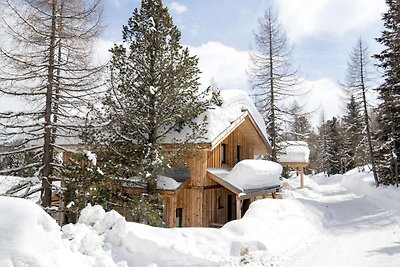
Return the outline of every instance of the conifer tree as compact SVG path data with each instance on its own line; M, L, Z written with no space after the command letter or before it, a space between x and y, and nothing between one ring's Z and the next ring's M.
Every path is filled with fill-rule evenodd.
M138 209L131 214L137 221L160 226L161 204L157 186L157 175L166 169L176 157L192 143L200 141L206 130L206 120L196 119L219 100L216 94L199 90L199 79L198 58L189 54L188 48L183 48L180 43L181 33L173 23L167 8L163 4L161 0L142 0L140 9L135 9L132 16L123 28L123 44L114 46L111 50L112 58L110 67L111 71L111 84L100 111L96 110L91 124L103 126L88 135L90 144L104 151L95 151L99 156L99 161L112 162L115 168L105 168L105 175L110 175L118 179L123 178L130 179L134 177L138 178L137 183L141 185L146 192L137 203ZM166 143L174 143L174 151L166 151L162 146ZM175 139L170 137L181 131L180 137Z
M362 112L360 113L362 120L361 126L365 132L366 139L368 146L364 148L367 152L364 157L369 159L369 162L364 162L371 164L376 185L379 186L379 181L377 175L375 158L374 153L374 149L370 124L370 116L368 109L367 93L372 87L371 83L372 81L372 72L369 53L367 44L360 38L352 50L347 67L346 80L344 86L347 92L354 97L356 102L361 104Z
M354 95L351 95L350 100L347 105L347 111L343 118L343 156L344 172L366 163L364 159L366 158L366 138L363 137L363 122L360 113L360 107L355 98Z
M25 175L38 177L42 185L41 204L45 207L50 206L51 202L52 181L60 179L59 173L62 166L58 160L56 150L62 150L60 143L69 140L76 140L86 113L88 104L102 84L99 74L101 70L100 64L94 64L91 49L94 40L101 31L102 11L102 0L5 0L0 3L1 13L1 27L6 35L2 40L0 51L0 96L20 104L13 109L0 113L0 143L8 142L0 156L11 157L29 154L29 159L15 166L1 170L0 173Z
M338 174L343 171L342 154L341 155L342 144L340 134L340 128L339 123L336 117L333 117L332 120L328 120L326 123L326 152L327 174L330 175Z
M272 148L271 156L273 161L277 161L277 150L279 150L278 144L282 139L283 125L284 121L283 114L285 112L280 104L282 100L294 95L299 94L298 90L299 78L298 71L292 67L291 60L291 50L286 35L281 26L276 15L273 13L272 9L268 9L265 13L263 17L259 19L259 28L257 33L255 33L255 38L257 49L250 54L251 59L251 63L249 74L252 87L254 91L255 103L265 120L267 127L267 132L270 136Z
M312 128L308 118L308 114L302 111L302 108L297 101L294 101L288 111L287 110L289 128L287 134L287 139L295 141L307 141L312 133Z
M383 51L375 56L379 61L379 67L383 69L383 73L384 83L378 88L379 96L381 102L378 108L379 116L378 115L379 129L377 133L377 139L379 143L377 150L377 170L379 175L380 181L386 184L394 184L399 185L400 138L400 47L399 39L400 33L400 2L396 0L385 0L389 10L383 14L384 29L381 36L376 40L385 47Z
M316 140L315 145L315 150L319 152L317 154L316 152L316 157L317 171L320 172L326 172L328 168L327 153L327 125L324 114L322 111L321 122L321 123L317 130L318 131Z

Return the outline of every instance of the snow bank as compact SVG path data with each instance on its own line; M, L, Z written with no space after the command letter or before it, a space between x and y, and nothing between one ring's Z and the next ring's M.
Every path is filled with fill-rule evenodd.
M400 188L393 186L379 185L379 187L376 187L372 172L361 172L360 173L358 169L354 169L342 176L341 185L346 188L360 195L363 195L368 198L375 202L388 208L394 209L400 211Z
M74 225L71 224L63 227L63 236L71 242L71 250L75 251L94 257L105 256L107 251L114 262L131 266L233 266L256 253L260 267L281 261L280 257L287 251L294 250L298 242L311 239L319 234L318 225L319 218L308 211L296 200L271 200L265 199L252 204L243 219L230 222L220 229L206 228L177 228L171 229L157 228L139 224L127 222L116 211L104 212L100 206L89 206L83 210L79 223ZM284 229L285 235L282 231L278 229ZM286 220L289 216L292 220ZM303 241L307 243L311 241Z
M201 123L206 115L207 117L207 133L205 136L205 142L211 143L235 121L247 111L250 113L263 135L268 141L268 137L266 130L265 122L247 93L241 90L221 90L221 96L223 103L221 107L216 106L208 111L197 119L196 122ZM170 143L174 142L174 139L184 139L189 130L186 128L179 133L174 133L167 136L164 143Z
M61 238L61 233L59 227L54 220L37 205L30 201L18 198L4 197L0 197L0 266L4 267L23 266L35 267L72 266L90 266L90 261L85 259L80 255L72 253L67 247Z
M164 229L128 222L115 211L105 212L101 206L87 206L82 212L77 224L70 224L63 227L61 231L55 223L41 208L29 201L0 196L0 266L9 267L25 266L34 267L60 266L105 267L152 266L241 266L248 264L252 266L295 266L303 258L298 255L325 255L326 247L331 247L343 254L335 254L330 266L345 266L337 263L343 258L349 266L369 266L353 264L359 257L355 257L339 244L346 244L336 240L337 235L352 234L366 244L364 237L356 235L365 228L358 226L365 219L369 234L372 229L364 210L378 212L385 218L388 213L376 209L372 204L399 210L400 188L382 186L375 188L371 173L360 172L334 177L335 183L326 183L324 179L332 178L319 176L313 178L323 181L323 186L305 176L305 188L299 189L299 177L285 180L284 199L280 200L266 199L254 201L242 219L229 222L220 229L206 228L182 228ZM384 252L365 258L365 262L384 256ZM389 228L389 234L394 234L397 228ZM333 240L332 243L323 243L323 239ZM343 225L336 232L334 225ZM378 227L378 232L385 228L383 224ZM393 254L391 262L395 262L397 256ZM396 245L392 251L398 251ZM305 264L301 266L310 266L314 264ZM356 243L357 250L361 243ZM392 212L392 216L399 216Z
M306 142L300 141L286 141L288 142L284 142L280 143L280 145L283 149L282 148L282 153L278 155L278 160L279 162L290 163L308 163L309 161L309 157L310 151Z
M229 174L225 179L225 180L243 191L250 189L256 189L268 187L279 186L281 183L280 178L282 171L282 166L279 164L271 161L261 160L242 160L236 164Z

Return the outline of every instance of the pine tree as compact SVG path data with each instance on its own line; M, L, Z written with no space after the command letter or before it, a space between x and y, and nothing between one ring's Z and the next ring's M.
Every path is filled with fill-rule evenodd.
M293 69L291 65L291 51L285 34L277 18L269 8L265 13L263 18L259 18L259 31L255 34L255 38L257 49L250 54L251 59L251 63L249 74L252 87L254 91L255 103L265 120L267 127L267 132L270 136L272 148L271 156L273 161L277 161L277 155L278 145L282 138L283 116L284 112L280 104L281 101L291 95L295 95L297 90L295 86L299 84L299 77L297 69Z
M42 184L41 204L45 207L51 206L51 199L52 181L59 180L60 163L56 159L56 150L61 150L60 143L77 137L86 112L88 104L102 84L99 74L102 66L93 63L91 49L92 43L101 30L102 10L102 0L20 0L6 0L1 2L2 27L8 37L4 38L0 52L0 94L6 97L11 101L20 101L22 107L0 113L0 142L11 141L2 155L7 156L30 154L30 161L23 162L19 165L4 169L0 173L7 173L38 176Z
M394 184L399 185L399 168L400 146L400 52L400 44L399 40L400 32L400 2L396 0L385 0L389 10L383 14L384 28L381 37L376 40L386 47L380 54L374 56L380 61L379 65L383 70L384 83L378 88L379 96L381 103L378 108L379 116L379 129L377 133L377 139L380 145L377 149L377 170L381 181L385 184Z
M317 136L315 144L315 150L319 152L317 153L316 154L316 167L318 172L326 172L328 168L327 153L327 126L325 118L324 112L322 112L320 125L317 129Z
M174 24L167 8L163 4L161 0L142 0L140 9L135 9L132 16L123 28L123 44L114 46L111 50L112 58L110 67L111 71L111 84L100 111L96 111L94 118L90 123L103 126L95 129L93 133L88 134L88 141L92 146L97 148L100 161L113 163L114 168L105 170L105 175L112 175L115 179L138 177L146 192L138 202L137 210L131 215L138 221L145 223L159 225L159 219L161 215L161 203L157 188L157 175L168 167L174 158L178 157L191 144L200 141L206 130L206 118L202 120L196 119L219 100L216 94L199 90L199 79L198 58L189 54L188 48L183 48L180 44L181 35L178 29ZM175 144L173 152L163 149L163 144L171 142ZM184 137L170 140L166 138L184 130Z
M355 99L354 95L351 95L350 100L347 105L347 111L343 119L343 156L344 172L352 169L365 163L366 153L366 140L363 136L363 122L360 113L360 106Z
M343 172L342 143L340 135L340 128L339 123L336 117L333 117L332 120L328 120L326 123L326 152L327 174L330 175L338 174Z

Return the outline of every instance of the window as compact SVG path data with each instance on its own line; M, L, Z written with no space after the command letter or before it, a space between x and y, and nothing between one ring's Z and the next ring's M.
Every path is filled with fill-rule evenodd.
M223 164L227 164L227 146L226 144L222 144L221 147L221 163Z
M241 146L237 145L237 162L240 162L241 158L240 147Z
M182 219L183 212L183 208L177 208L176 211L176 227L182 227L183 225L183 217Z
M224 208L223 197L222 196L218 196L217 203L218 201L218 209L223 209Z

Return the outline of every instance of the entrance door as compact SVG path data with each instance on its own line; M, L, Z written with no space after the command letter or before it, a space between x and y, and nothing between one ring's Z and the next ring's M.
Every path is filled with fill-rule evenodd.
M183 213L183 209L181 208L177 208L176 211L176 227L182 227L183 221L183 217L182 219Z

